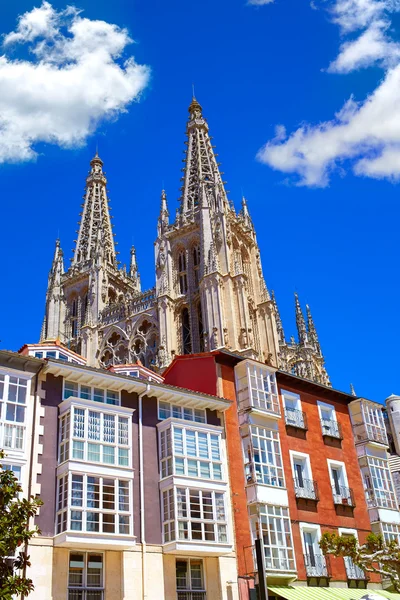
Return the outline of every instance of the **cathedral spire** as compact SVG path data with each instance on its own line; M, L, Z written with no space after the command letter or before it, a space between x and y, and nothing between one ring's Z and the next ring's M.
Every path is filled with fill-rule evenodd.
M242 200L242 208L238 216L242 218L244 223L247 228L252 229L253 225L249 212L246 198L243 195Z
M353 384L351 382L350 385L350 391L351 395L356 397L357 395Z
M306 305L307 319L308 339L318 353L321 354L321 350L317 333L316 329L311 313L309 305L308 304Z
M186 132L187 136L184 167L183 185L181 189L182 194L180 200L180 213L184 219L191 219L191 216L201 203L201 185L205 184L207 199L210 209L224 211L229 209L229 204L219 168L209 134L209 127L202 113L202 107L194 96L189 107L189 118Z
M158 220L158 235L160 236L165 231L169 224L169 215L167 203L167 196L164 188L161 193L161 201L160 212Z
M279 344L285 344L285 336L281 318L277 304L274 291L272 290L271 294L271 298L272 300L275 313L275 317Z
M61 282L61 277L64 273L64 267L63 252L60 245L60 239L56 239L56 245L52 265L49 275L48 284L48 290L50 287L54 287L54 285L59 285Z
M86 186L84 200L82 207L81 220L72 261L72 265L76 267L81 267L86 263L94 259L99 236L101 237L103 260L110 265L117 267L116 254L109 209L109 204L106 187L107 180L103 171L103 163L96 150L96 154L90 163L91 169L86 180Z
M139 292L141 291L141 287L140 276L138 269L136 258L136 251L134 245L132 245L130 253L130 269L129 274L131 278L135 284L136 291Z
M308 338L305 320L303 314L298 297L297 293L295 293L295 302L296 320L296 324L298 332L298 337L300 345L304 345L308 342Z

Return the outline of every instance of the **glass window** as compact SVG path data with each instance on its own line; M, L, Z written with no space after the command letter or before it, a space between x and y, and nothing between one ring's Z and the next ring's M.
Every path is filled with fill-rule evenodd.
M186 475L191 477L220 480L222 479L222 465L220 444L221 442L221 437L219 433L213 433L181 427L174 424L169 428L160 432L160 470L162 478L170 476L174 473L178 475Z
M249 438L244 438L245 452L245 456L249 458L246 467L247 478L248 482L254 482L277 487L284 487L285 485L279 436L279 432L256 426L251 426L251 443Z
M264 411L280 414L280 408L278 399L275 373L255 364L249 363L248 366L248 374L250 386L251 403L254 407Z
M12 471L12 472L20 484L21 480L21 466L11 464L3 463L2 466L3 470L5 470Z
M193 541L195 540L209 542L228 543L227 528L227 522L225 504L225 493L180 487L162 491L164 543L177 539ZM174 496L176 504L176 515L174 508Z
M172 416L172 417L202 423L206 423L206 411L203 409L195 409L187 407L183 407L171 404L167 402L159 401L158 410L158 416L160 420L166 419Z
M203 572L203 561L196 559L185 559L187 560L177 559L176 562L176 585L178 592L178 598L182 598L184 600L191 598L197 598L196 594L191 594L192 591L197 592L205 592ZM182 592L188 592L189 595L183 597Z
M387 544L391 541L395 540L399 546L400 544L400 525L396 524L382 523L381 524L384 539Z
M390 473L388 461L386 460L373 457L367 457L367 469L363 468L364 483L367 502L369 508L375 507L379 507L397 510L397 503Z
M130 535L131 521L130 488L129 481L125 480L72 473L62 476L58 480L57 523L56 530L57 534L69 529L73 531L81 531Z
M290 522L289 512L288 508L269 505L260 505L260 525L263 537L266 565L266 569L277 570L291 571L296 569L294 555L292 536ZM254 530L254 521L253 523L253 532Z
M114 405L120 405L120 393L110 390L105 390L69 381L64 381L64 399L71 397L71 396L103 403Z
M28 380L23 378L10 375L2 374L0 377L0 447L6 449L19 450L23 450L24 446L25 425L27 405L28 385Z
M87 408L74 407L60 418L59 457L60 462L68 460L70 443L72 442L72 459L85 460L98 463L130 467L131 451L129 440L129 418Z
M103 555L95 553L70 552L69 561L68 592L68 600L103 600L104 583L103 570Z

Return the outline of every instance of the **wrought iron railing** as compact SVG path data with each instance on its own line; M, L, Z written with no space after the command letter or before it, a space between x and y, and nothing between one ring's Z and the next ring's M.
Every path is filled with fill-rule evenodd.
M206 600L206 592L204 591L194 591L196 590L189 591L177 590L177 600Z
M330 577L330 573L329 564L325 556L321 554L304 554L304 560L307 577Z
M352 559L349 557L345 557L344 559L346 570L347 579L350 580L366 580L367 578L366 574L363 569L362 569L353 563Z
M317 482L309 479L304 479L294 478L294 484L295 494L296 498L300 498L313 500L318 501L319 499Z
M354 494L352 489L344 486L338 486L332 485L333 500L335 505L342 505L354 507L355 505Z
M72 589L68 589L68 600L104 600L104 590L92 590Z
M328 437L338 439L343 439L341 426L337 421L331 420L321 419L322 435Z
M284 409L285 419L285 424L289 426L301 429L306 430L308 429L307 420L306 414L302 411L294 409L286 408Z

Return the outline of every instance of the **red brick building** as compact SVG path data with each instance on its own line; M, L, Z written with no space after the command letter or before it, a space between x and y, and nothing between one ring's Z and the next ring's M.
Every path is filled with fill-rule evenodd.
M327 598L340 597L340 589L353 588L356 599L366 587L381 588L378 577L373 574L367 576L347 559L336 558L324 559L317 542L326 531L357 536L362 543L371 529L348 405L355 400L353 396L277 370L270 366L223 351L215 351L210 353L177 357L164 374L166 383L185 387L231 399L235 403L224 414L237 553L240 597L244 600L252 596L249 591L254 573L253 550L254 538L263 537L269 598L294 598L293 594L303 586L317 586L325 588L319 592Z

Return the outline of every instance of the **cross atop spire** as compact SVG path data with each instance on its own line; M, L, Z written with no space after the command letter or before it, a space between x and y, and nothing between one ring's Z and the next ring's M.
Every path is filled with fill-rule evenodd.
M180 214L186 219L191 220L194 213L198 208L201 200L201 187L203 183L206 189L207 201L211 210L229 210L229 204L219 168L209 134L209 127L202 113L202 108L194 95L188 109L189 119L187 126L187 138L185 156L184 176L182 177L183 185L181 189L182 194L180 200Z
M72 262L72 266L82 266L86 263L94 258L99 238L101 238L102 250L103 257L105 262L115 267L117 264L115 247L109 210L109 204L106 187L107 181L103 171L103 162L97 152L90 162L91 169L86 180L86 187L80 224L76 245Z
M298 293L295 293L295 300L296 322L298 332L298 336L300 345L304 345L308 342L308 338L305 320L303 314L298 297Z

